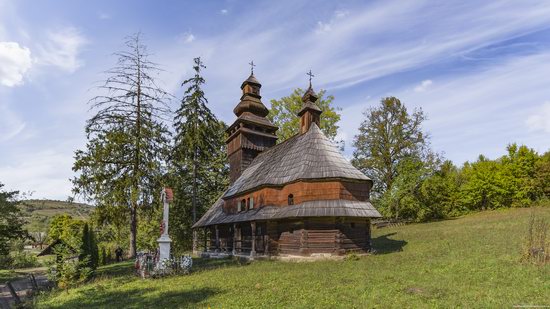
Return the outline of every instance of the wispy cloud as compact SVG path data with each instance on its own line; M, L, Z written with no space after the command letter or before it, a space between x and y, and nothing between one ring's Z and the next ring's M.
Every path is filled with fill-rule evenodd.
M545 102L543 105L527 118L526 123L527 127L532 131L541 131L550 134L550 102Z
M332 17L328 22L318 21L317 23L317 27L315 31L317 34L321 34L332 31L333 25L339 21L341 19L345 17L349 14L349 12L344 10L339 10L335 11Z
M12 87L22 84L26 72L30 69L32 65L31 52L28 48L20 46L17 42L0 42L0 85Z
M534 106L528 102L540 102L542 98L550 98L547 90L550 83L550 52L501 61L495 61L492 65L481 70L474 70L443 78L431 86L430 91L419 92L411 91L408 85L397 86L390 94L398 97L410 109L421 107L426 112L428 119L425 124L425 129L431 133L433 144L437 151L444 151L447 157L459 164L467 160L474 160L479 153L495 158L503 154L505 145L513 142L522 143L542 152L547 151L550 146L547 135L550 131L550 103ZM348 137L354 136L363 117L361 113L368 107L378 105L377 100L365 100L344 108L342 118L342 127ZM347 145L352 141L348 138Z
M43 197L45 192L51 198L64 199L71 193L71 185L68 180L72 175L72 153L62 153L54 149L46 149L33 153L20 153L17 158L0 166L0 179L9 189L20 190L24 192L29 192L33 191L38 193L37 197Z
M79 57L82 48L88 41L75 27L70 27L54 31L49 31L47 34L47 42L39 47L38 64L57 67L67 72L72 73L82 66L85 63Z
M111 19L111 15L107 13L103 12L101 12L98 14L98 18L101 20L107 20Z
M25 129L26 123L23 121L5 105L0 103L0 143L6 142L12 139L17 136Z
M226 15L230 12L226 9L222 9L221 11L220 9L220 14L225 15Z
M424 80L417 86L414 89L415 92L423 92L427 90L433 83L432 80Z

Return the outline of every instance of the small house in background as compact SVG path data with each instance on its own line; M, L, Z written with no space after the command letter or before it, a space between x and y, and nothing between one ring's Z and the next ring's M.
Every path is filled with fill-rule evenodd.
M78 251L69 245L61 239L57 239L50 244L39 253L38 252L38 257L50 255L56 255L56 261L60 263L63 259L63 255L58 251L65 251L70 254L64 258L67 260L78 259Z
M337 148L319 129L322 111L316 104L318 97L310 84L302 99L303 105L298 114L300 121L299 133L277 145L276 127L266 117L270 111L261 103L260 82L252 75L241 84L242 96L234 111L238 119L227 129L227 148L230 167L230 185L223 195L192 228L205 230L205 251L218 252L241 256L276 255L295 255L306 256L320 254L341 255L351 252L368 252L371 247L370 219L382 217L368 200L373 182L344 158Z

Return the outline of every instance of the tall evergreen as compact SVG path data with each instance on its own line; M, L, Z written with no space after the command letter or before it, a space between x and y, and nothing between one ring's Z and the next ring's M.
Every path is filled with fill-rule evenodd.
M171 165L173 175L172 180L175 191L176 198L174 206L174 215L170 217L173 222L171 232L178 234L176 238L183 242L179 244L181 249L188 248L188 241L191 236L191 226L221 192L226 185L227 173L224 139L226 125L219 121L207 106L208 102L202 88L205 82L201 74L205 67L200 58L195 58L193 68L195 72L194 76L184 81L181 87L187 87L184 94L174 119L175 133L173 155Z
M118 58L117 64L105 73L109 76L99 88L101 94L90 100L91 108L97 112L86 124L87 145L85 150L76 151L73 170L80 174L72 180L75 193L83 195L98 206L98 210L119 216L129 217L130 233L129 257L135 256L137 245L136 238L137 232L138 210L158 204L158 197L160 190L160 179L164 172L164 163L167 156L168 130L162 119L169 111L166 102L170 95L156 85L155 76L159 70L156 64L150 61L146 46L142 44L140 34L135 34L126 41L127 50L115 54ZM125 209L122 214L113 208Z

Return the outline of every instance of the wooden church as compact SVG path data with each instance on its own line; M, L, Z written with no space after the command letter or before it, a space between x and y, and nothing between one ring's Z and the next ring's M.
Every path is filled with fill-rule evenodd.
M227 130L227 147L230 169L230 186L225 192L192 228L205 228L205 251L243 256L257 256L294 255L307 256L320 254L341 255L351 252L368 252L371 247L370 219L382 217L369 201L369 195L373 182L344 158L337 148L322 132L319 128L322 111L316 104L318 97L310 84L302 99L303 105L298 114L300 121L299 134L277 144L276 127L266 117L269 112L262 102L260 92L261 85L253 73L241 84L242 96L234 111L237 119Z

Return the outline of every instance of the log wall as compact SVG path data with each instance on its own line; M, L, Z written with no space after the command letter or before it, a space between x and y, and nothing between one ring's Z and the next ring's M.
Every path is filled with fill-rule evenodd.
M352 252L366 252L371 249L370 221L365 218L332 218L306 218L302 220L288 220L261 222L257 222L256 235L255 239L257 253L262 254L277 255L281 254L288 255L299 255L306 256L318 253L341 255ZM215 227L210 228L210 250L231 251L233 242L232 229L227 225L220 225L218 228L220 248L216 248ZM252 245L251 227L249 222L239 223L236 238L236 247L240 253L250 252Z
M234 197L224 202L224 211L228 213L236 213L238 209L237 205L240 200L247 200L252 197L254 201L254 208L258 208L264 206L288 206L288 198L292 193L294 205L309 201L324 200L331 200L340 199L358 201L369 201L370 183L366 182L335 181L317 182L305 182L301 181L285 185L281 188L273 187L266 187L250 193Z

